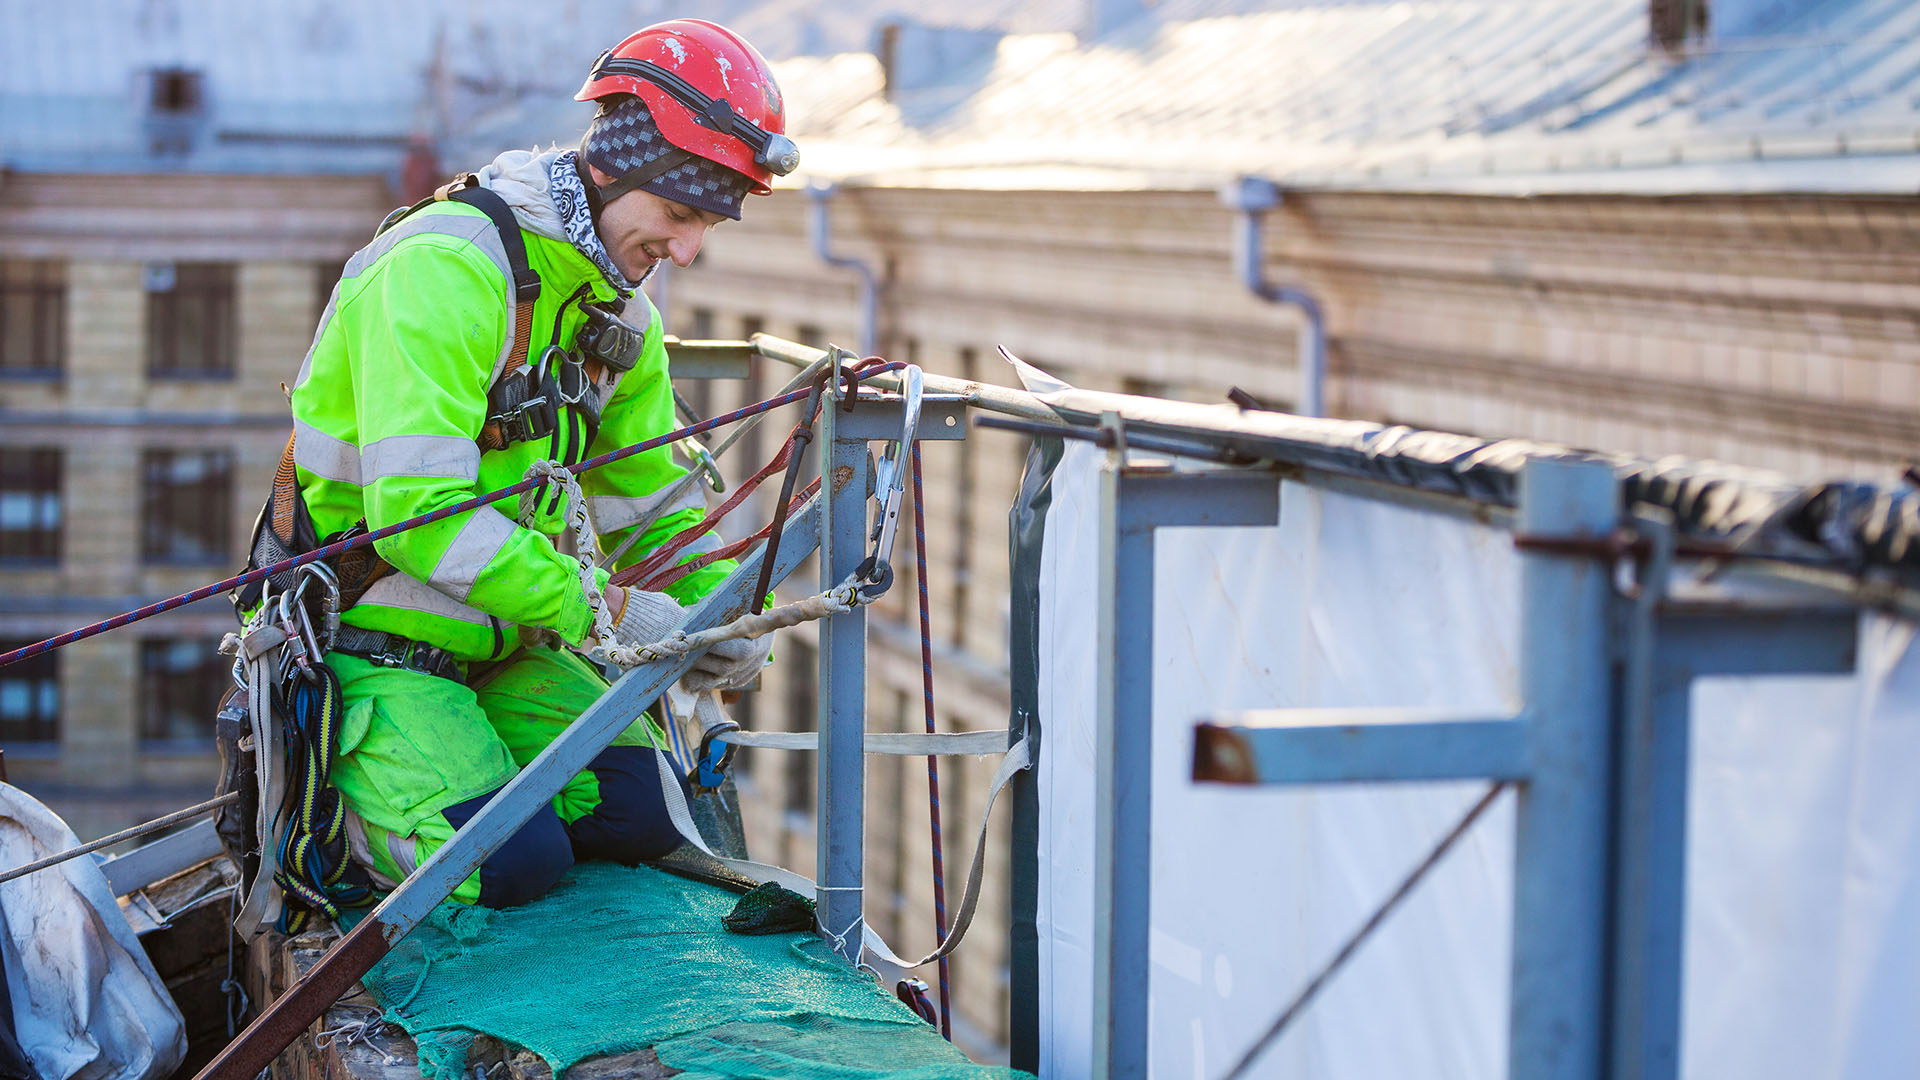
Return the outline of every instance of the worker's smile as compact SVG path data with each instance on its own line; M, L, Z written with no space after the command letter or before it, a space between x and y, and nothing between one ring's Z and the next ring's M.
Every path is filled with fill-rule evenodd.
M631 281L638 281L659 262L670 262L681 267L689 266L701 248L707 231L725 217L718 214L689 207L641 189L622 194L603 207L598 225L601 240L621 273ZM595 182L604 182L604 174L594 169Z

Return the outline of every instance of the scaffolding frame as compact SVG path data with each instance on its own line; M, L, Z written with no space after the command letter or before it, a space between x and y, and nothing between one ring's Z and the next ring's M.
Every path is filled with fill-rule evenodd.
M1153 536L1166 527L1274 525L1284 480L1475 520L1512 531L1522 562L1522 708L1513 716L1443 716L1408 710L1281 710L1208 718L1195 725L1195 780L1269 785L1482 778L1515 782L1518 798L1509 1074L1515 1078L1668 1080L1677 1075L1690 685L1704 675L1844 673L1853 670L1859 609L1869 601L1910 613L1920 609L1914 589L1806 567L1762 566L1751 574L1771 587L1761 594L1672 586L1678 529L1658 509L1626 508L1615 464L1589 456L1541 452L1519 468L1517 513L1493 498L1434 491L1340 466L1355 454L1339 421L1299 421L1304 430L1252 447L1243 433L1156 424L1156 400L1089 393L1098 415L1005 386L928 375L919 438L965 439L969 408L992 412L1109 446L1100 492L1095 978L1093 1075L1145 1079L1149 1056ZM689 666L681 657L634 667L200 1075L251 1078L610 741ZM818 913L820 930L851 963L862 960L866 617L859 607L823 621L818 647ZM828 393L822 412L823 493L787 521L771 580L780 582L817 550L821 585L843 581L866 554L873 472L868 442L900 437L904 405L899 395ZM1039 1062L1036 840L1039 796L1031 772L1013 781L1012 1064L1032 1070ZM688 632L720 624L748 608L764 546L686 617ZM853 358L758 334L751 351L798 367ZM1227 463L1197 472L1129 458L1133 446ZM1038 719L1015 708L1006 741L1040 746ZM898 390L899 378L882 374L864 384ZM1637 569L1625 592L1615 577L1623 564Z

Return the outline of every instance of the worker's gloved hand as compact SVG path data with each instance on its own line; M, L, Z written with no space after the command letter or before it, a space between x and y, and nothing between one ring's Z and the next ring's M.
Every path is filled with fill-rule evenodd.
M713 689L737 689L750 683L766 663L771 649L771 634L752 639L732 639L715 644L696 659L693 666L681 680L683 686L695 693Z
M611 586L606 589L605 601L615 617L614 638L620 645L639 646L657 642L670 635L683 619L684 611L678 602L666 594Z

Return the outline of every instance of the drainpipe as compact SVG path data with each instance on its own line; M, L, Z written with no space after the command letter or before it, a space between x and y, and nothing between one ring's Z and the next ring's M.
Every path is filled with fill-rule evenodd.
M838 188L832 183L816 180L809 183L807 193L811 202L809 231L815 253L824 262L832 267L854 271L861 276L861 349L863 355L875 355L878 349L877 280L873 270L858 259L834 255L830 249L830 226L828 204Z
M1250 292L1271 303L1291 304L1303 313L1298 346L1300 382L1295 412L1304 416L1324 416L1324 392L1326 357L1324 317L1320 304L1311 294L1297 287L1273 283L1265 279L1261 214L1281 204L1281 193L1276 184L1261 177L1244 176L1220 189L1221 203L1239 214L1234 247L1234 262L1237 273Z

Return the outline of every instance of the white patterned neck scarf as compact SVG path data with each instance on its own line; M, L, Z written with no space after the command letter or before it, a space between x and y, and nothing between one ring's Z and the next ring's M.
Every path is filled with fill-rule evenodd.
M560 153L551 164L549 172L549 193L563 223L567 237L576 248L598 268L606 279L623 295L639 287L639 283L629 281L614 263L597 234L591 212L586 189L575 166L577 150Z

